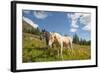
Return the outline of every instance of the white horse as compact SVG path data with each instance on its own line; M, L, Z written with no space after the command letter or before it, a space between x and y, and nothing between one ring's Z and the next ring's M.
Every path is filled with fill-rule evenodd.
M67 36L62 36L63 45L65 45L65 47L72 48L72 43L73 41L71 37Z
M62 60L63 58L63 54L62 56L63 51L63 47L64 45L69 46L69 44L71 49L72 47L72 38L70 37L62 36L58 33L50 33L49 40L49 46L51 47L53 44L54 43L58 44L60 47L60 49L58 49L58 55L59 57L59 53L60 53ZM59 51L60 51L61 52L59 52Z

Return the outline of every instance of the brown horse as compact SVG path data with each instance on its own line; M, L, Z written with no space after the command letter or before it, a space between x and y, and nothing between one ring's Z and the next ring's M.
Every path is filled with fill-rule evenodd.
M50 33L44 29L43 31L42 29L43 35L42 36L46 43L46 46L48 46L49 41Z

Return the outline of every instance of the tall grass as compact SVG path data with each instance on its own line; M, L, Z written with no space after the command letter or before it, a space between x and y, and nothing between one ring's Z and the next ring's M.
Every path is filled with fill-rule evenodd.
M37 36L37 39L35 35L35 38L34 35L26 33L24 33L23 36L23 49L22 53L23 59L22 57L23 61L23 62L27 63L28 62L42 62L47 61L45 62L50 61L58 61L62 60L58 55L57 51L59 49L55 47L53 48L48 48L47 50L46 45L46 44L44 40L40 40ZM69 49L65 47L63 49L63 60L81 60L90 59L91 57L91 52L90 45L86 46L88 45L81 45L73 44L73 48L71 50L69 47Z

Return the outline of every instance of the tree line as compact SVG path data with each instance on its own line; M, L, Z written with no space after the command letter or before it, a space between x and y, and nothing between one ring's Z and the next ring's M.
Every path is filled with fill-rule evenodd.
M24 28L23 31L24 32L33 34L37 35L41 35L42 33L39 28L34 28L28 29Z
M86 39L78 38L80 37L76 34L74 34L73 37L73 43L83 45L90 45L91 43L91 41L89 40L87 41Z

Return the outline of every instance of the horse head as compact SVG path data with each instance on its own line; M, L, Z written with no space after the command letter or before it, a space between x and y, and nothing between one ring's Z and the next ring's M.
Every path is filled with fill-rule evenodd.
M52 45L54 41L54 34L50 32L49 41L48 46L51 47L52 47Z

